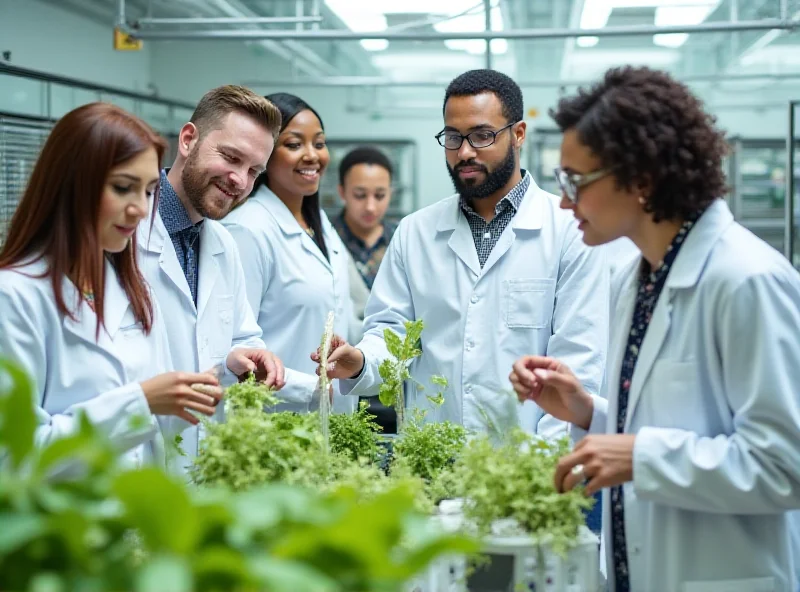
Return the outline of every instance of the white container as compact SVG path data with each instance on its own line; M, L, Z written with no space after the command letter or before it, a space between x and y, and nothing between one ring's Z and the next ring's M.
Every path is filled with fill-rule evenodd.
M409 585L408 592L595 592L601 589L601 579L599 571L599 539L587 527L581 527L576 545L563 557L558 555L544 543L538 544L529 537L505 533L515 530L510 521L499 521L493 529L494 533L483 539L481 554L489 556L490 564L467 576L467 559L462 556L451 556L439 559L428 570ZM444 530L452 532L461 528L463 521L460 513L456 509L457 503L448 503L435 518Z

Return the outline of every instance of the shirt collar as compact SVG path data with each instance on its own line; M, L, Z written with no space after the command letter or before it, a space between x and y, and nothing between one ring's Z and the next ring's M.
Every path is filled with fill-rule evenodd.
M333 225L340 232L340 236L344 233L343 240L355 242L361 249L367 249L366 243L354 234L348 225L345 220L345 209L343 208L339 214L334 218ZM390 240L392 227L384 220L382 223L383 229L383 233L373 247L373 249Z
M194 226L184 206L167 177L168 169L164 169L161 173L161 177L158 209L167 231L169 235L173 235ZM202 225L202 219L196 226Z
M505 208L509 206L513 209L515 213L518 211L530 185L531 181L531 177L526 170L521 169L522 178L495 207L495 214L499 214ZM459 202L462 209L468 213L475 213L469 201L460 195Z

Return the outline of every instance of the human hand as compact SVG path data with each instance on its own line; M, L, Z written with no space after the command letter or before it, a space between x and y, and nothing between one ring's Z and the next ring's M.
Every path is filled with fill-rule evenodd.
M142 382L141 386L150 409L152 413L159 415L174 415L180 417L193 425L197 425L200 421L188 411L193 410L208 416L214 415L216 403L223 397L223 392L216 377L211 372L201 373L171 372L163 374Z
M280 390L285 384L284 366L281 360L273 353L267 350L254 348L235 348L227 355L226 364L229 370L242 380L246 379L249 373L254 372L257 381L262 382L276 390Z
M633 455L635 434L600 434L587 436L577 443L573 451L561 459L557 466L554 479L557 492L567 492L585 481L585 495L590 496L604 488L617 486L633 480Z
M364 357L362 352L348 343L339 336L334 335L332 339L329 352L327 374L329 379L349 379L355 377L362 371L364 364ZM321 354L319 349L311 355L311 359L318 364L321 362ZM318 367L316 373L320 375L320 368Z
M520 401L531 400L547 413L558 419L572 423L581 428L589 430L593 413L593 402L591 397L584 389L581 383L568 367L555 359L541 356L524 356L513 364L509 379Z

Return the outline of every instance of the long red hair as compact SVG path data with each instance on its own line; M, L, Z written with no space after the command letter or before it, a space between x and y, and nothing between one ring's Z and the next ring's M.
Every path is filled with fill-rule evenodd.
M62 117L53 128L35 165L25 191L11 221L6 241L0 253L0 269L18 267L43 258L49 263L46 274L50 277L57 307L62 314L74 318L75 314L65 303L61 282L65 276L84 282L79 291L92 290L98 323L97 332L104 324L104 259L98 256L100 250L97 226L101 199L110 170L152 147L156 150L160 164L166 149L166 142L140 119L115 105L97 102L81 106ZM148 288L136 262L136 234L120 253L107 254L131 303L134 315L148 333L152 327L153 305ZM155 214L157 201L152 205Z

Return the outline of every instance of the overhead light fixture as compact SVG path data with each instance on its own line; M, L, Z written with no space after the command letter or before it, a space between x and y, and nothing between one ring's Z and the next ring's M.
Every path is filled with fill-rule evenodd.
M656 8L656 13L654 25L659 26L671 26L696 25L704 22L720 3L721 0L585 0L581 20L580 27L584 29L600 29L606 26L612 10L622 8ZM672 48L679 47L685 43L688 38L688 34L682 33L674 34L659 34L653 36L653 41L656 45ZM577 44L581 47L591 47L597 43L588 40L592 37L585 37L583 42L579 37Z
M379 32L387 29L387 15L396 13L409 14L430 14L444 18L469 12L434 24L435 31L443 33L481 32L485 30L485 14L473 0L405 0L402 4L394 0L325 0L327 5L348 28L355 32ZM486 53L486 41L479 39L445 40L445 45L450 49L475 54ZM503 31L503 19L498 0L492 0L491 17L493 31ZM362 47L369 51L383 51L389 46L388 40L380 39L361 40ZM495 39L490 41L491 53L498 54L507 53L509 43L504 39Z
M379 51L383 51L387 49L389 45L389 41L386 39L364 39L360 41L361 46L366 50L375 52Z
M594 47L599 41L599 37L593 36L583 36L577 38L576 43L579 47L586 48Z

